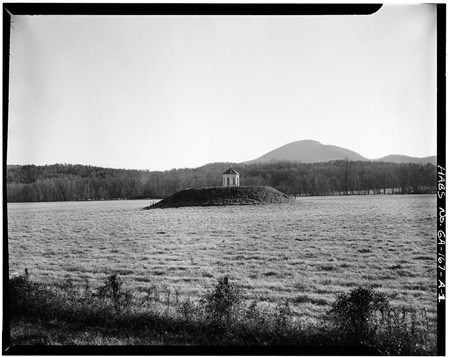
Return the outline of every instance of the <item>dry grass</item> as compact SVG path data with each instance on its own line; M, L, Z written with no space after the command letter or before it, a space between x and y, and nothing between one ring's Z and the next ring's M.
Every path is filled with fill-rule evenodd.
M171 290L161 291L153 286L143 295L125 288L119 275L108 276L99 288L93 289L88 286L80 292L80 286L68 279L58 286L34 282L27 276L20 276L9 280L9 315L12 321L10 335L11 346L18 354L20 346L35 345L53 346L76 345L96 346L103 345L144 345L181 345L276 346L291 345L303 350L314 347L314 353L324 354L325 350L332 348L347 354L347 349L356 346L364 348L357 354L418 355L434 354L436 346L436 331L429 325L427 314L422 316L414 309L400 309L391 306L387 295L369 288L359 287L346 294L340 294L322 318L316 323L310 318L295 318L292 309L293 304L314 304L325 305L329 303L318 297L314 299L307 295L300 295L291 303L287 300L274 304L254 299L247 303L244 290L226 279L221 279L199 300L180 300L178 295L171 299Z
M435 197L430 195L385 196L302 198L291 204L250 207L232 207L186 208L144 211L145 201L8 204L8 232L10 273L28 268L36 281L58 282L70 277L79 282L87 280L95 287L107 276L118 271L127 287L144 294L151 285L177 294L181 299L202 296L218 276L228 275L238 286L244 287L250 297L257 296L273 304L286 299L299 302L293 308L295 315L316 318L324 313L338 294L348 291L356 286L373 286L389 295L394 305L427 308L432 319L436 311L435 294Z

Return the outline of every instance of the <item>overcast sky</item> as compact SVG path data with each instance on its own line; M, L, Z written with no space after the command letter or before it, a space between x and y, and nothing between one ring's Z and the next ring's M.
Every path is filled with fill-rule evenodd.
M390 154L402 154L421 157L436 154L436 11L434 5L387 5L371 16L13 16L11 36L8 164L31 164L76 163L106 167L157 170L200 166L206 163L224 161L239 162L254 159L278 147L297 140L310 139L351 149L368 158L377 158Z

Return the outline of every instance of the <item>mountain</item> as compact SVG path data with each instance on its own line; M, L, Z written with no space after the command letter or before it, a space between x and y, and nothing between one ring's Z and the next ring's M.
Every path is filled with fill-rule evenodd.
M424 164L429 163L436 165L436 156L432 156L421 158L411 157L404 155L391 155L375 160L368 159L357 153L351 150L332 145L325 145L317 141L311 140L302 140L293 142L273 150L254 160L248 161L243 163L259 163L275 161L293 161L306 163L325 162L335 160L340 160L347 159L351 161L380 161L398 163L420 163Z
M355 152L341 147L330 145L324 145L317 141L311 140L303 140L299 141L293 142L271 151L260 157L254 160L245 163L257 163L275 161L283 161L281 160L303 162L307 163L314 162L323 162L335 160L339 160L347 158L352 161L367 161L367 159Z
M383 162L402 163L413 163L424 164L431 163L434 165L438 164L437 163L437 157L435 156L431 156L420 158L416 157L412 157L404 155L390 155L374 160L375 161L380 162L385 161Z

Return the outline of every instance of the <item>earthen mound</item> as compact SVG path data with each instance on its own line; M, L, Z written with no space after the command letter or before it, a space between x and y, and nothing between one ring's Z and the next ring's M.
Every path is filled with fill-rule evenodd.
M268 186L241 186L237 187L221 187L195 188L183 190L173 195L162 200L157 203L145 208L146 209L163 208L198 206L212 206L235 205L251 205L273 203L283 203L291 201L289 196L275 189Z

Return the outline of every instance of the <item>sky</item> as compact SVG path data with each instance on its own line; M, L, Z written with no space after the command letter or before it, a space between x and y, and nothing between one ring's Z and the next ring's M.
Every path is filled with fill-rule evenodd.
M297 140L309 139L347 148L371 159L397 154L422 157L436 154L436 9L434 5L385 5L375 14L366 16L13 16L11 30L9 107L7 163L41 165L59 163L92 165L104 167L151 170L196 167L213 162L240 162L255 159L276 148Z

